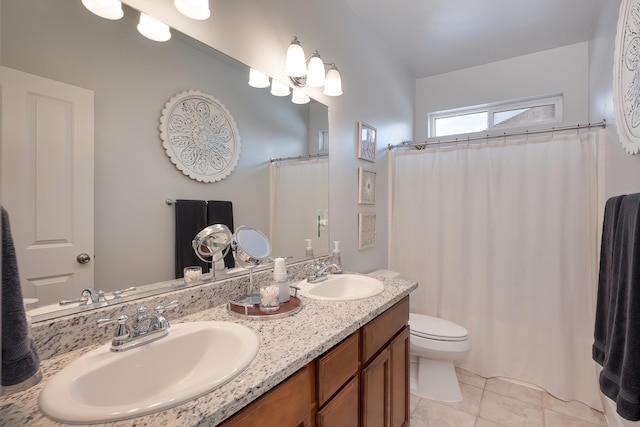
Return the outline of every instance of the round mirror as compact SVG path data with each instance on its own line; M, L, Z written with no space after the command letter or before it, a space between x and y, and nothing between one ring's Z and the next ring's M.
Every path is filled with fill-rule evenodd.
M212 274L215 269L214 266L216 262L222 260L228 251L233 238L233 235L227 226L223 224L213 224L200 231L195 237L192 242L192 246L198 258L205 262L212 263Z
M236 230L233 239L232 245L236 261L241 267L250 268L257 266L263 262L270 259L272 248L270 241L261 231L249 226L239 226Z

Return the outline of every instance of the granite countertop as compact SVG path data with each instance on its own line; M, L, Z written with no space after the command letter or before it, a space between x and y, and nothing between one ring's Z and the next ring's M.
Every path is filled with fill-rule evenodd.
M297 371L371 320L401 300L417 287L417 283L403 280L380 278L385 285L384 291L379 295L363 300L340 302L324 302L301 297L303 309L294 315L282 319L268 320L244 319L228 314L225 306L220 306L174 319L168 316L173 323L214 320L230 321L242 324L256 332L260 341L260 348L256 357L247 369L228 383L201 397L167 410L137 418L100 425L111 426L142 426L175 425L186 426L207 425L214 426L226 419ZM41 361L43 379L39 384L25 391L0 398L0 426L59 426L63 425L47 418L38 410L38 395L49 379L69 363L85 353L103 344L102 342Z

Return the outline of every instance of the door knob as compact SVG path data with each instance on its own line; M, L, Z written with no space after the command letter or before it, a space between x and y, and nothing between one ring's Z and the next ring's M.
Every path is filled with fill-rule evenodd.
M91 261L91 257L86 253L82 253L78 255L76 259L78 263L82 264L86 264L90 262Z

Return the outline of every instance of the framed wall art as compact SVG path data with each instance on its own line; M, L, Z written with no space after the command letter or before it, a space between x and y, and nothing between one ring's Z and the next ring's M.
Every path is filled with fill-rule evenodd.
M371 248L375 247L376 241L376 214L372 213L359 213L358 221L359 233L359 250Z
M359 120L358 125L357 158L372 162L376 162L376 138L377 132L375 128Z
M194 90L190 90L176 94L165 105L160 118L160 128L162 143L166 153L177 168L192 179L202 182L210 183L222 180L232 173L238 162L240 153L240 138L237 126L232 116L222 103L210 95Z
M375 204L376 198L376 172L371 171L360 167L358 170L358 184L359 188L358 197L358 204Z

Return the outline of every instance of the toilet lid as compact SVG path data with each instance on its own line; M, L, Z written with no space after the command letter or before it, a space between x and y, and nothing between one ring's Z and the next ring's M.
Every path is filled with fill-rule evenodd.
M409 326L410 324L410 333L417 336L430 339L445 341L462 341L468 338L468 331L463 327L447 320L425 315L410 313Z

